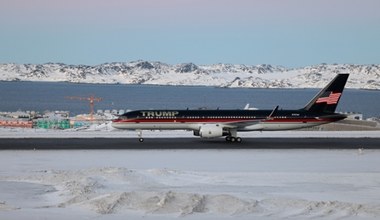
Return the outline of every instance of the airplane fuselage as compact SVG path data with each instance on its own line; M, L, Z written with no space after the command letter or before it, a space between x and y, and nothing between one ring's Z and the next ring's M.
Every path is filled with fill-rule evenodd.
M301 110L278 110L274 116L268 117L272 110L140 110L138 111L132 111L125 114L118 119L113 121L113 127L121 129L129 129L134 130L139 129L143 130L152 129L163 130L167 129L172 130L192 130L196 131L206 124L215 125L222 125L227 128L234 128L238 131L254 131L261 130L265 131L298 129L315 126L340 120L347 116L335 113L329 115L323 114L312 114L309 112Z
M237 136L237 132L246 131L265 131L288 130L304 128L310 127L333 122L344 119L346 115L335 113L336 107L339 101L348 78L348 74L339 74L312 99L308 102L304 108L296 110L278 110L278 106L272 110L194 110L140 110L127 112L112 122L112 126L119 129L142 130L192 130L196 136L204 138L213 138L226 136L226 141L235 142L233 141L241 142L241 138ZM139 139L142 143L143 139L140 133Z

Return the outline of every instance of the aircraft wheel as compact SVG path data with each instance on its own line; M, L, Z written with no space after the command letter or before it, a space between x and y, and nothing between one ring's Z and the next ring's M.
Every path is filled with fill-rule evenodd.
M139 142L144 142L144 138L139 138Z
M242 142L242 138L238 137L227 136L226 139L227 142L234 142L241 143Z

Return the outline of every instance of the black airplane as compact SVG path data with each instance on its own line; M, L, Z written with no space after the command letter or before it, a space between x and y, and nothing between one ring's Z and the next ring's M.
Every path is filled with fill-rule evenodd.
M266 131L289 130L310 127L333 122L347 118L344 114L335 113L336 108L340 99L349 74L338 74L335 78L301 109L291 110L279 110L278 106L271 110L178 110L138 110L128 112L122 115L117 119L112 121L112 127L120 129L136 130L139 131L139 141L143 142L141 130L189 130L193 131L194 135L204 138L214 138L226 136L226 141L231 142L241 142L242 138L238 137L237 132L256 131Z

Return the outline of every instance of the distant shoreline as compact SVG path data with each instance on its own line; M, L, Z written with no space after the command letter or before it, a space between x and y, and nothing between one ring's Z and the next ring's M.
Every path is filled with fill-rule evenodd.
M350 75L346 88L367 89L373 89L378 90L380 87L380 64L361 65L347 64L324 64L314 65L296 68L288 68L281 66L267 64L255 65L231 64L225 64L197 65L193 63L168 64L161 62L157 62L138 60L140 61L107 63L96 65L69 65L61 63L29 64L18 64L8 63L0 64L0 80L9 81L39 81L102 84L122 84L131 85L148 84L152 85L189 86L204 86L238 88L320 88L327 84L337 73L349 73Z
M296 87L298 88L292 87L287 88L281 87L227 87L223 86L203 85L182 85L160 84L152 84L144 83L140 84L120 83L99 83L87 82L89 83L81 82L59 81L47 81L15 80L0 80L0 84L2 82L21 83L20 82L26 83L24 82L39 83L63 83L79 85L89 85L87 84L96 85L115 85L136 86L143 86L162 87L166 86L171 87L187 87L194 88L198 87L205 88L213 88L234 89L274 89L295 90L300 89L298 90L309 89L320 89L320 87ZM347 88L345 89L356 90L371 91L375 92L380 91L380 87L379 89L361 88Z

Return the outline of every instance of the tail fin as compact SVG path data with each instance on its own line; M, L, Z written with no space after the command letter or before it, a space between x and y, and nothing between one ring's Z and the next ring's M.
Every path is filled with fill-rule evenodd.
M314 97L303 109L303 110L321 113L334 113L341 96L345 85L348 78L349 74L338 74L333 80Z

